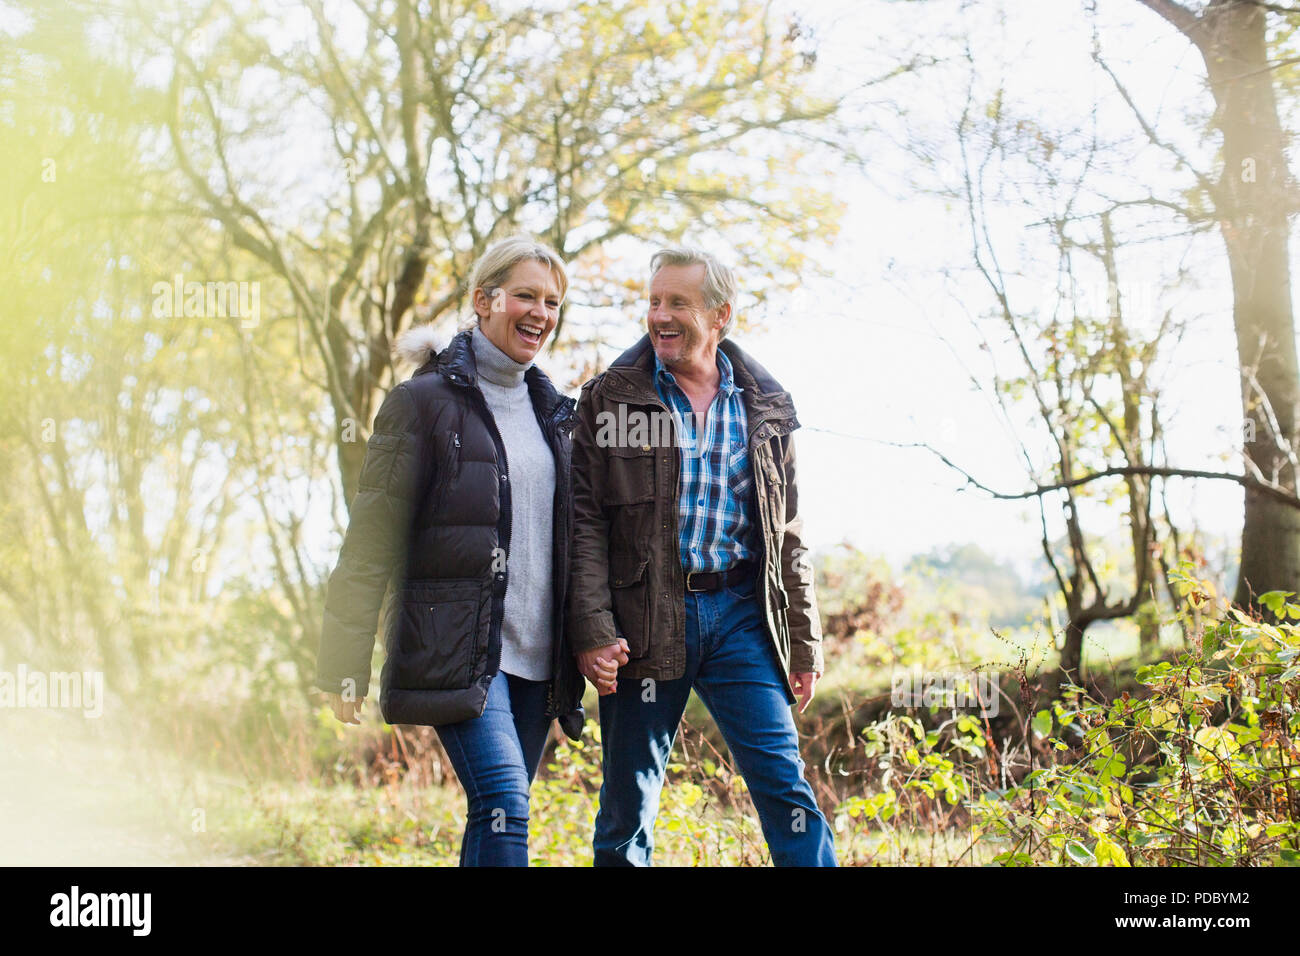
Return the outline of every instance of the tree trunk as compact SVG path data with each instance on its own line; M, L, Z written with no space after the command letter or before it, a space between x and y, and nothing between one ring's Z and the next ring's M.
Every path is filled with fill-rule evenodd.
M1088 621L1080 619L1077 611L1073 611L1068 614L1063 645L1060 655L1060 665L1057 672L1057 684L1055 696L1059 696L1061 686L1067 683L1082 685L1081 660L1083 643Z
M1296 206L1296 191L1287 167L1268 54L1266 11L1258 5L1230 0L1212 0L1199 15L1174 0L1138 0L1178 28L1201 52L1217 108L1213 122L1222 131L1224 167L1218 182L1208 187L1227 249L1234 295L1234 322L1242 380L1242 438L1247 472L1295 493L1297 476L1294 455L1300 382L1291 299L1288 251L1289 219ZM1241 567L1234 601L1243 606L1258 606L1253 598L1269 590L1300 591L1300 513L1256 492L1246 490L1241 551Z
M1120 382L1123 417L1122 433L1115 435L1122 443L1125 460L1129 466L1141 468L1149 465L1143 445L1141 424L1142 401L1149 393L1146 377L1149 361L1144 359L1138 372L1133 369L1137 356L1129 341L1123 310L1115 251L1116 247L1110 213L1101 215L1102 242L1102 260L1108 281L1111 329L1116 359L1115 369ZM1155 543L1150 518L1151 478L1134 475L1126 479L1129 505L1129 528L1134 567L1134 584L1140 649L1145 652L1158 647L1159 627L1153 594L1155 578L1152 556Z
M1224 168L1218 184L1218 212L1229 259L1234 295L1234 319L1242 378L1243 444L1249 470L1294 492L1297 486L1293 456L1300 384L1291 301L1288 248L1291 189L1267 52L1265 11L1248 4L1214 2L1206 9L1200 46L1207 68L1223 138ZM1253 490L1246 490L1242 557L1235 602L1250 606L1259 593L1277 589L1300 591L1300 513Z

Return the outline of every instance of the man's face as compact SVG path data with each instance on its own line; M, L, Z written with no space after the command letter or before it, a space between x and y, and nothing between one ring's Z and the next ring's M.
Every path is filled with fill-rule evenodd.
M490 298L485 289L475 289L474 307L481 320L480 328L492 343L519 364L531 363L557 324L561 297L557 277L545 264L535 260L522 260L514 266L502 286Z
M728 304L716 309L707 309L703 293L707 268L701 263L687 265L667 265L660 268L650 280L650 303L647 325L652 344L659 359L668 369L712 364L720 337L720 331L731 311Z

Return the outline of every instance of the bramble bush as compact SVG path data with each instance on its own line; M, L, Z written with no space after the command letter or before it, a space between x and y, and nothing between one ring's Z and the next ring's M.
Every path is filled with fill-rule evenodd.
M1141 699L1126 692L1109 702L1093 700L1078 686L1069 686L1063 698L1031 719L1036 766L1013 788L986 790L973 805L973 837L1005 844L993 861L1011 866L1050 863L1090 865L1293 865L1300 861L1299 707L1300 605L1290 602L1290 592L1271 592L1259 598L1278 623L1257 619L1226 603L1184 563L1173 576L1186 605L1176 616L1189 645L1176 659L1141 667L1136 678L1150 693Z
M857 732L863 756L848 793L835 809L838 849L842 862L991 863L997 865L1293 865L1300 861L1300 754L1295 741L1300 728L1300 608L1286 592L1271 592L1260 599L1277 623L1261 620L1231 606L1185 562L1171 575L1184 606L1167 619L1182 631L1187 648L1173 659L1138 667L1135 692L1124 691L1108 702L1072 683L1051 706L1023 713L1019 735L1005 735L997 747L989 721L956 710L930 730L907 712L889 712ZM1017 673L1026 701L1031 700L1022 657Z

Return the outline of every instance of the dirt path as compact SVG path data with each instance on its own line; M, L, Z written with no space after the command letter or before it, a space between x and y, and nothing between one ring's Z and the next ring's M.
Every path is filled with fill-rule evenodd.
M75 711L0 708L0 865L75 866L240 865L251 861L211 854L194 830L195 808L185 805L186 775L175 758L149 752L123 724L111 725L107 717L89 718Z

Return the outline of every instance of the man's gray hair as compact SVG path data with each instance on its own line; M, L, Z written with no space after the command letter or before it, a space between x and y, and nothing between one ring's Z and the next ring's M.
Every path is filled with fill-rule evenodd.
M702 290L706 308L715 309L725 304L731 304L731 312L720 334L720 338L725 338L734 322L736 313L737 283L732 270L711 254L697 248L682 246L670 246L660 250L652 256L650 264L651 279L663 266L684 266L700 264L705 267L705 277Z

